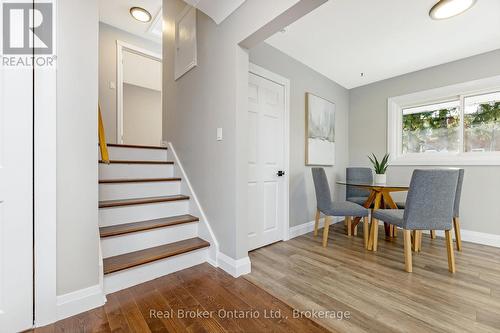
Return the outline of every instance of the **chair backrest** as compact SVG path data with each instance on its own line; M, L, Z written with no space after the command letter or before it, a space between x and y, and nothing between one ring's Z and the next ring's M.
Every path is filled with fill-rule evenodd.
M438 169L434 170L415 170L413 173L406 202L403 227L412 230L450 230L452 227L453 212L459 172L458 170L451 170Z
M373 181L373 176L371 168L361 167L347 167L346 170L346 178L347 182L352 182L367 183L371 184ZM354 186L347 186L346 193L346 199L354 197L369 197L370 191L366 189Z
M317 207L321 212L330 208L332 202L330 189L327 177L325 172L323 168L312 168L312 173L316 196L317 203Z
M455 196L454 207L454 217L459 217L459 212L461 196L463 182L464 176L464 169L458 169L459 173L457 187Z

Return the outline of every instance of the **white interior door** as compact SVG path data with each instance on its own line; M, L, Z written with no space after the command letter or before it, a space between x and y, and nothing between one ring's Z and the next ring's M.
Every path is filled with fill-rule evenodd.
M248 168L248 194L249 230L248 234L249 250L264 246L283 239L285 220L286 179L285 175L279 175L280 170L286 172L285 167L285 86L253 73L249 73L248 112L248 129L249 145Z
M31 68L24 69L17 67L9 68L0 66L0 332L18 332L32 327L33 317L33 281L32 277L33 265L32 255L33 247L33 181L32 164L33 148L32 141L33 135L32 88L33 82Z

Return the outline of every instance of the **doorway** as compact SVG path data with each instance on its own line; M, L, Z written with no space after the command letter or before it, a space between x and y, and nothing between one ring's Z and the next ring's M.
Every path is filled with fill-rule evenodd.
M248 190L248 210L249 216L248 243L251 250L282 240L286 239L289 225L288 217L289 187L288 174L289 166L289 80L258 66L250 64L248 90Z
M118 40L117 45L117 139L117 143L139 145L160 146L162 142L162 60L161 55Z

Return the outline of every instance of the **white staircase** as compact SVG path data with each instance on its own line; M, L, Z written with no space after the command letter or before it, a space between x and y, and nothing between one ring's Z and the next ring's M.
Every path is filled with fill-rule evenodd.
M170 161L168 148L159 147L120 145L108 145L111 164L99 163L99 220L104 279L104 292L108 294L158 277L208 261L210 243L200 237L199 218L189 213L199 211L192 208L193 202L189 195L181 193L187 186L182 186L183 178L174 175L174 162Z

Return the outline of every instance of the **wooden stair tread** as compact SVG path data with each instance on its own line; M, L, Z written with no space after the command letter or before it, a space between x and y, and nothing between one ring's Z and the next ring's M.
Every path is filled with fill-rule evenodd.
M136 160L110 160L109 163L112 164L174 164L174 162L172 161L156 161ZM103 164L107 164L105 161L101 160L99 160L99 163Z
M173 201L185 200L189 200L189 196L181 195L169 195L171 196L149 197L143 198L123 199L115 200L99 201L99 208L105 208L125 206L134 205L146 204L166 202Z
M116 225L104 227L99 228L100 234L102 238L113 236L122 235L135 232L150 230L154 229L182 224L186 223L190 223L200 221L197 217L188 214L182 215L169 217L145 221Z
M210 246L209 243L199 238L195 237L195 238L188 239L168 244L146 249L120 255L103 259L104 274L108 274L137 266L159 260L185 253Z
M156 149L165 150L169 149L167 147L155 146L144 145L126 144L113 144L109 143L106 145L111 147L130 148L149 149Z
M181 181L181 178L177 177L171 177L167 178L148 178L140 179L142 178L134 179L109 179L99 180L99 184L112 184L127 183L131 183L152 182L168 182Z

